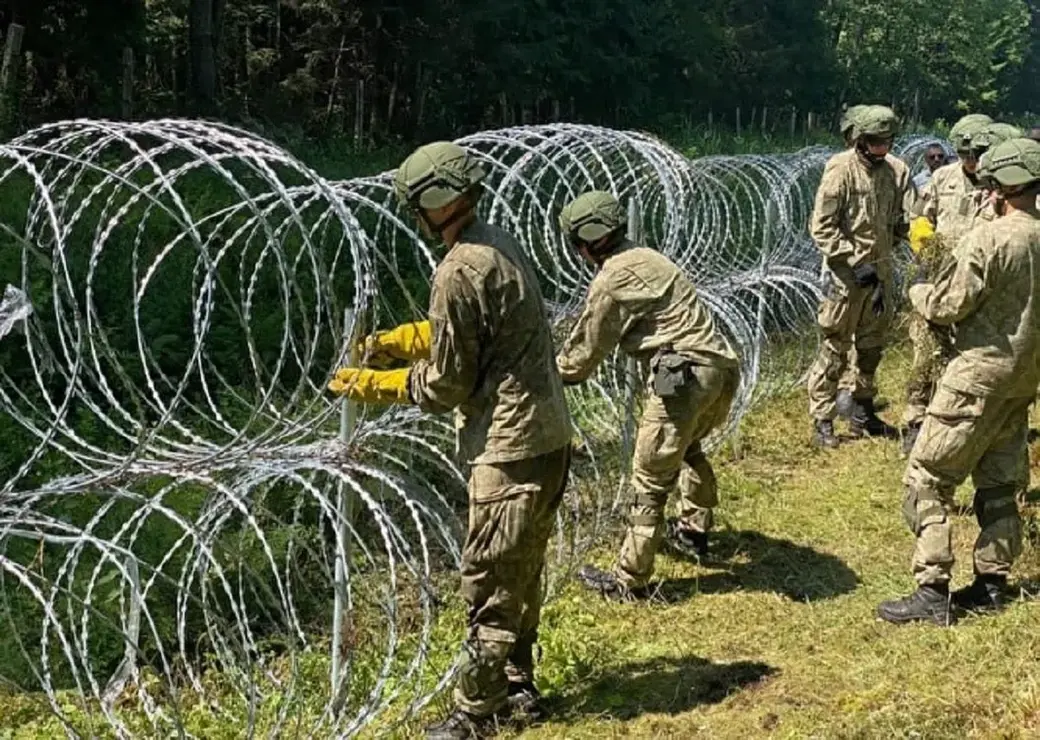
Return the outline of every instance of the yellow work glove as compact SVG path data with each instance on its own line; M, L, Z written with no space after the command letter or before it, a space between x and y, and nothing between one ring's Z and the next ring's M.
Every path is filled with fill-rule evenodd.
M396 359L411 362L420 359L428 359L430 355L431 339L431 329L429 321L405 323L393 329L369 335L359 342L357 350L366 366L381 368L389 367Z
M350 400L361 403L404 404L411 403L408 392L408 384L409 368L382 371L360 368L345 367L338 370L333 380L329 382L328 389L334 393L346 396Z
M935 232L934 228L930 220L925 217L918 217L911 223L909 233L909 240L912 251L916 254L920 253L924 247L926 240L934 236Z

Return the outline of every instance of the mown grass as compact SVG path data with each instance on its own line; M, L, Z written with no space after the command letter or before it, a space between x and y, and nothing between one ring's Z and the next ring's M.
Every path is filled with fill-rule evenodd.
M700 566L664 553L657 562L663 600L647 605L621 605L590 597L573 583L545 610L540 684L555 711L551 721L522 733L527 738L684 737L870 738L1037 737L1040 732L1040 645L1031 593L1040 572L1038 550L1029 542L1014 572L1023 597L1000 616L968 618L949 630L925 626L896 627L875 620L876 603L913 589L909 568L911 540L899 513L903 466L895 441L852 442L833 452L810 451L804 393L800 388L770 402L744 420L741 460L725 448L714 456L723 495L713 563ZM881 374L882 394L894 402L884 415L897 422L908 351L899 346L889 352ZM957 586L971 579L970 547L977 530L973 516L956 516ZM595 553L598 564L610 563L613 546Z

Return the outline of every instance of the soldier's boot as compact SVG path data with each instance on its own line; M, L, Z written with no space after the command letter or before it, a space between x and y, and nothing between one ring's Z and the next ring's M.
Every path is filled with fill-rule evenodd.
M851 419L854 412L855 406L851 391L843 388L838 391L836 399L837 412L840 418L847 420Z
M876 415L873 399L855 400L855 409L849 423L849 433L855 437L880 437L888 439L899 439L899 431L896 427L889 425Z
M904 598L881 602L877 608L877 616L890 623L903 624L919 621L927 621L940 626L948 626L956 622L956 616L950 607L950 593L946 584L940 585L923 585L910 595Z
M993 613L1003 610L1007 605L1007 581L1006 576L976 574L975 578L971 584L952 593L951 597L954 604L959 608L969 611L987 613Z
M840 443L835 433L833 420L816 420L814 424L814 431L812 441L812 446L816 448L828 448L833 449L838 447Z
M494 715L487 717L479 717L470 714L457 707L445 720L428 726L425 731L426 740L469 740L473 738L484 738L493 736L498 727L498 717Z
M680 554L700 560L708 556L709 541L707 532L697 531L683 525L677 520L669 520L666 536L666 541L669 546Z
M922 425L920 421L908 423L907 428L903 436L901 449L903 456L909 456L919 435Z
M587 588L596 591L606 598L615 601L622 602L645 599L649 594L647 587L630 588L625 585L612 573L587 564L580 569L577 575L578 580Z
M540 693L532 681L509 681L507 701L514 718L527 723L538 722L544 719L548 713L542 702Z

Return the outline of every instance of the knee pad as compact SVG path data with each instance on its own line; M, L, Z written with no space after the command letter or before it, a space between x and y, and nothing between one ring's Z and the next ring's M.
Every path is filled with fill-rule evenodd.
M1015 498L1016 486L1011 484L985 489L977 489L974 496L973 507L979 526L984 529L1005 518L1018 516L1018 507Z
M866 375L874 375L876 372L882 358L882 352L881 348L871 348L869 349L859 349L858 354L857 361L860 372Z

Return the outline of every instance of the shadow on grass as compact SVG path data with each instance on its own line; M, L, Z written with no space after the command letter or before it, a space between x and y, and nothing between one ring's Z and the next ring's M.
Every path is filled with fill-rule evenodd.
M712 536L712 559L704 563L706 567L720 569L700 577L666 581L659 587L659 596L669 602L680 601L700 593L723 593L733 591L753 591L778 593L796 601L813 601L833 598L853 591L859 583L856 573L839 558L787 540L773 538L754 531L720 531Z
M761 662L741 661L730 663L716 663L694 656L678 658L659 657L644 661L624 664L597 676L595 680L572 693L553 699L553 713L563 723L579 720L590 715L603 715L618 719L632 719L644 714L679 714L699 705L719 703L734 692L759 683L776 673L777 669Z

